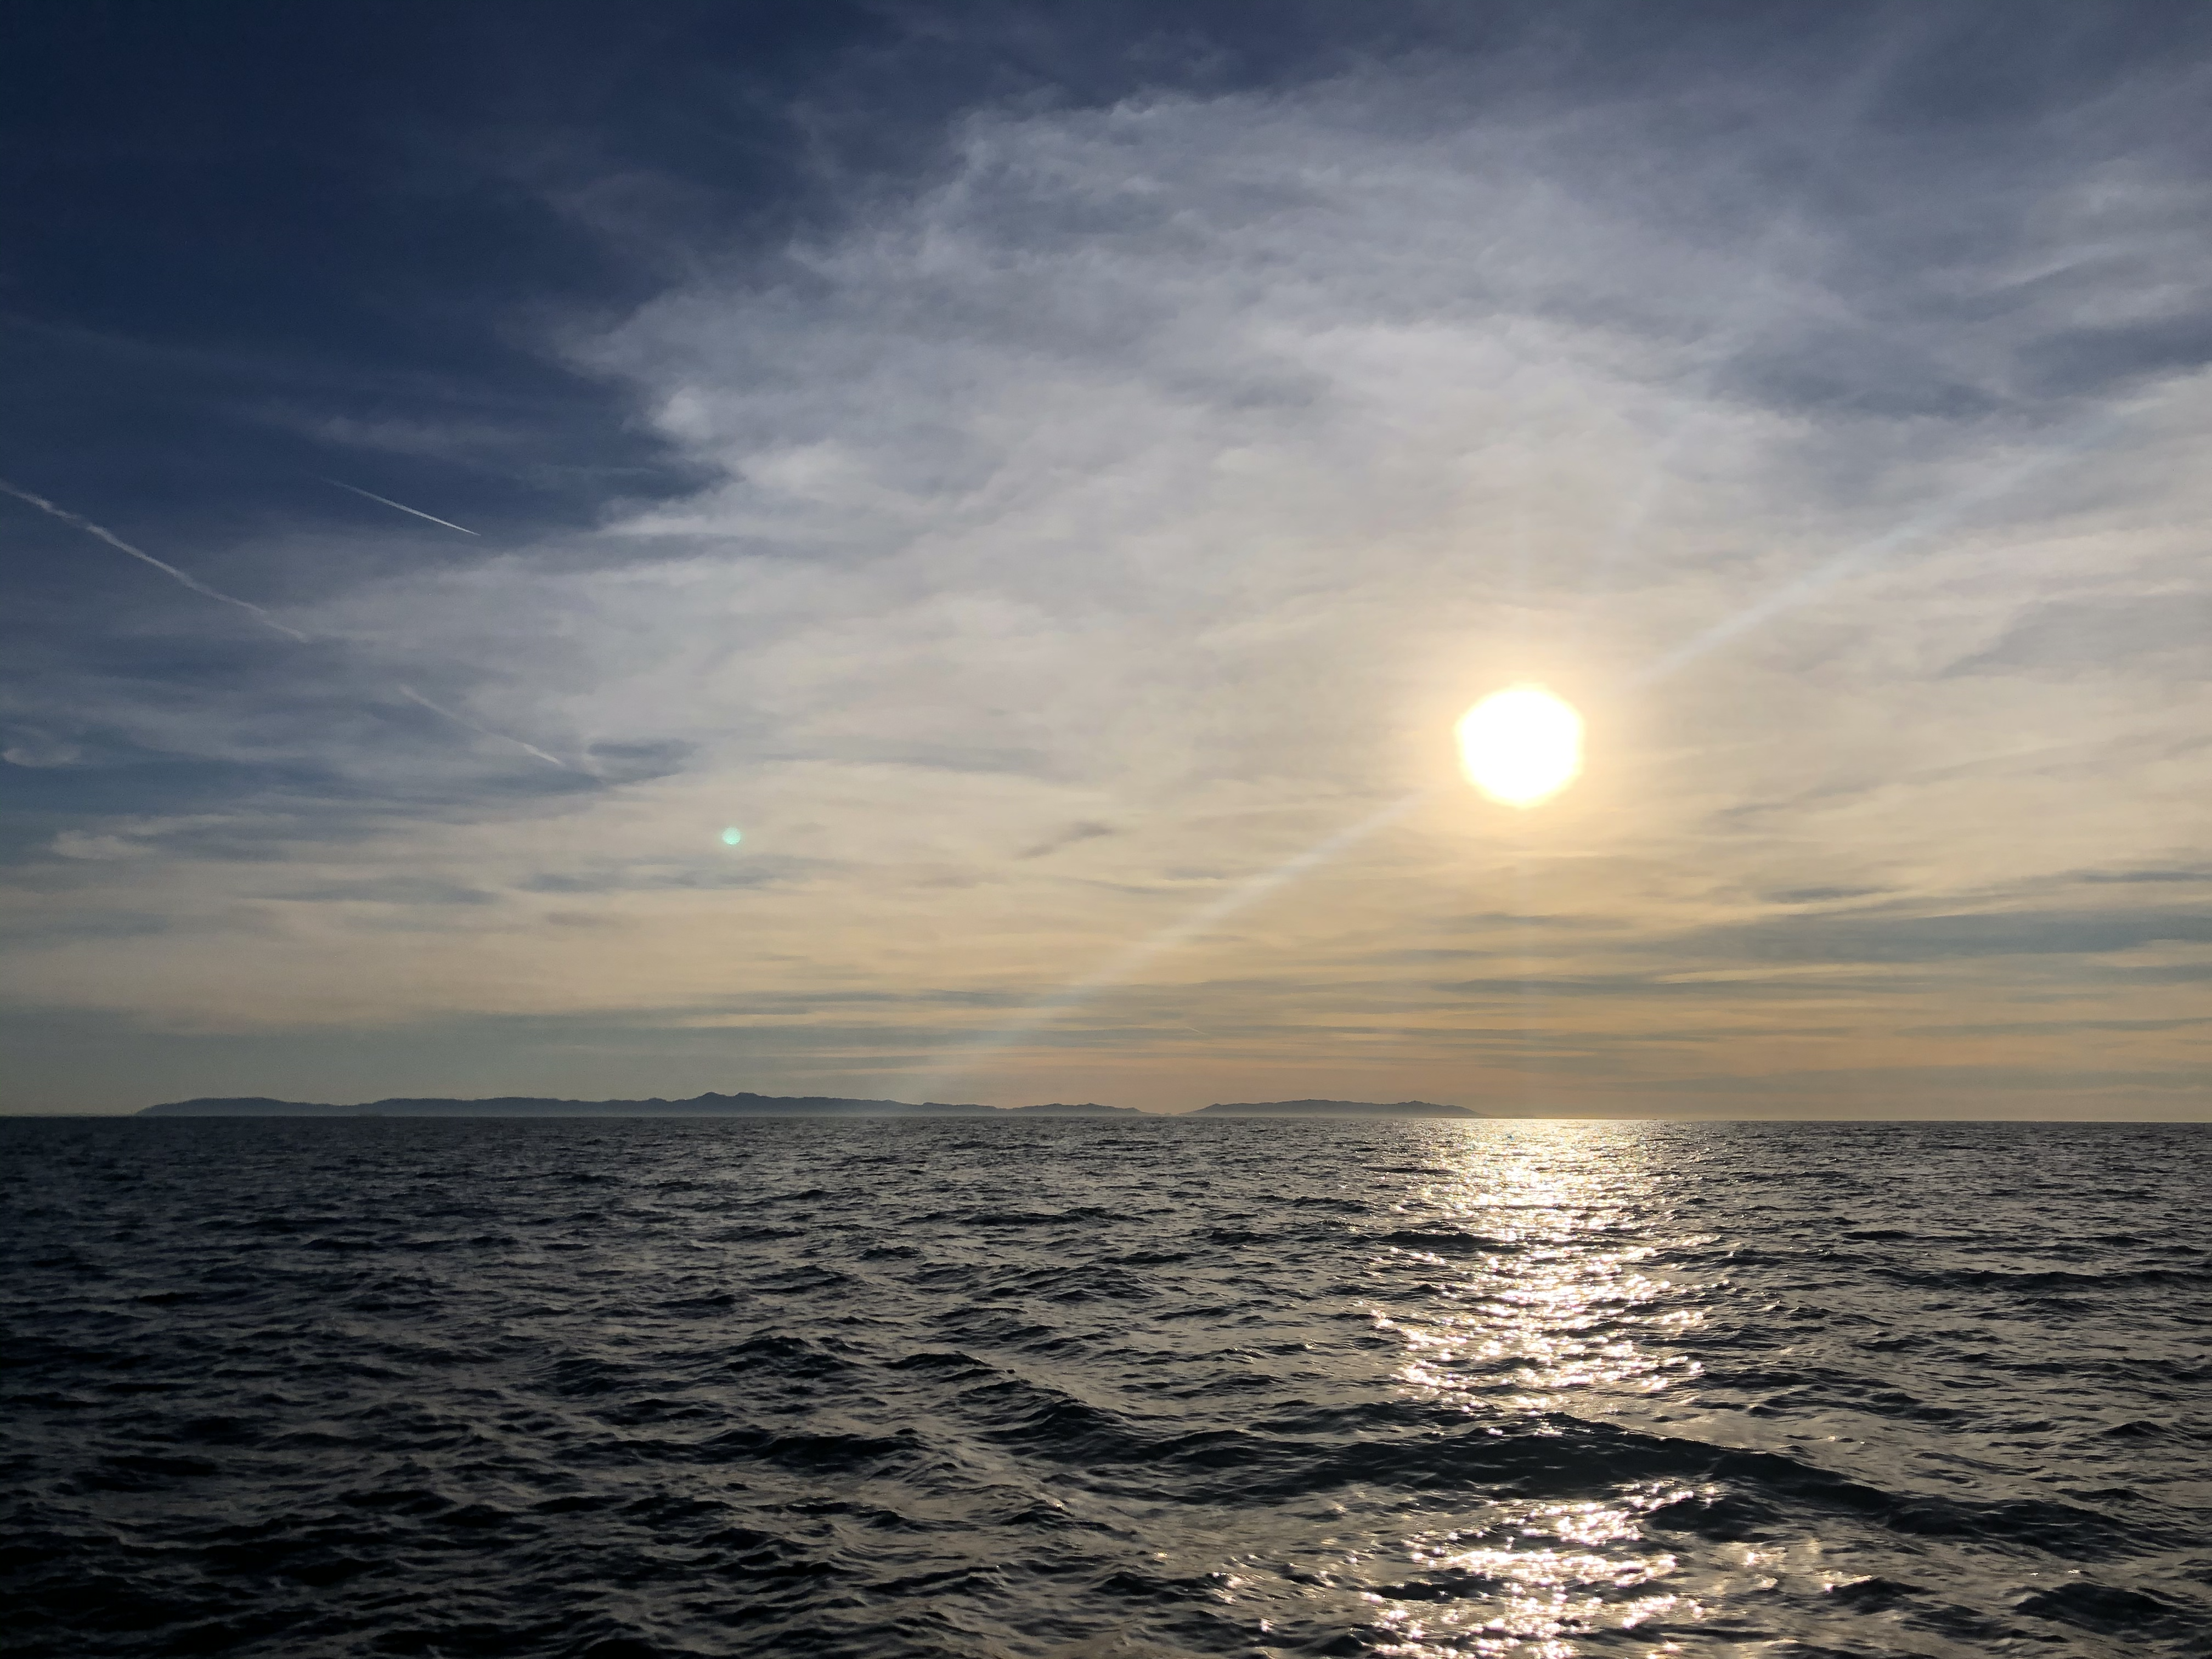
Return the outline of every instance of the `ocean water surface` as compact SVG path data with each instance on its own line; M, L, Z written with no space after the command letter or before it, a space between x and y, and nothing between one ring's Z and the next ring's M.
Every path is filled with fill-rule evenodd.
M2212 1137L2205 1126L396 1120L0 1121L7 1255L0 1651L52 1656L1115 1656L2197 1655L2212 1653Z

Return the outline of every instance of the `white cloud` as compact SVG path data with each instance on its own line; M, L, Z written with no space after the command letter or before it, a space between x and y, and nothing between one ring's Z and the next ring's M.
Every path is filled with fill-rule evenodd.
M79 745L33 731L15 733L4 747L0 747L0 760L12 765L33 769L70 767L83 758L83 751Z
M2020 404L2016 386L2052 342L2180 307L2203 236L2174 228L2171 180L2059 178L2039 200L2008 199L1980 256L1868 287L1847 234L1788 204L1748 208L1754 167L1674 165L1634 104L1563 119L1455 121L1366 80L1298 95L1160 100L1103 112L977 117L943 182L762 269L708 270L574 351L629 385L715 485L605 526L605 560L520 556L371 583L320 608L312 629L472 678L469 716L569 757L604 743L685 745L679 775L479 822L402 822L304 860L335 878L431 873L511 896L439 918L439 955L298 915L198 975L179 971L190 943L73 944L35 968L46 993L202 1018L245 1005L268 1020L744 1006L752 994L927 988L1044 994L1389 799L1450 780L1449 722L1476 696L1512 678L1545 678L1583 705L1593 726L1588 781L1537 817L1499 817L1453 793L1155 971L1219 985L1201 1027L1277 1029L1278 1045L1318 1042L1301 985L1322 982L1405 1030L1403 1092L1448 1092L1455 1049L1425 967L1344 992L1346 963L1431 935L1442 913L1530 910L1601 918L1643 938L1764 914L1771 892L1851 885L1946 904L1967 890L2201 849L2188 745L2212 714L2200 670L2114 657L2097 685L1943 672L2100 597L2194 589L2203 485L2166 467L2207 426L2206 384L2175 380L2080 407ZM1648 687L1640 670L1798 582L1804 599ZM209 916L258 902L267 878L242 866L204 873ZM1569 930L1540 948L1571 969L1602 965L1606 945ZM1891 398L1835 390L1882 386L1854 341L1899 352ZM145 844L120 831L70 831L70 856ZM1625 1074L1671 1060L1622 1036ZM1887 1018L1863 992L1836 990L1856 1022ZM742 823L747 866L713 840Z
M145 841L124 836L93 834L80 830L60 831L52 841L52 851L65 858L89 860L105 860L149 857L155 849Z

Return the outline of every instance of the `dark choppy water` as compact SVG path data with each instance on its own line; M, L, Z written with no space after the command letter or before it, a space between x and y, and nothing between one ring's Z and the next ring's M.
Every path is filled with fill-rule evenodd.
M9 1243L3 1647L24 1654L796 1656L2212 1654L2212 1132L2202 1127L637 1121L16 1121L0 1123Z

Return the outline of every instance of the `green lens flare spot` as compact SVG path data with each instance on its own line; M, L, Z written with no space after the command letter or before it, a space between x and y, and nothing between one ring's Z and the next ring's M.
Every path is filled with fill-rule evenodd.
M720 834L720 840L724 845L733 848L740 844L743 838L741 831L736 827L724 828Z

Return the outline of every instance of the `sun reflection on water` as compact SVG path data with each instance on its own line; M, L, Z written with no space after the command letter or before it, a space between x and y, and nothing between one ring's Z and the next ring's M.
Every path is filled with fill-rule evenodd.
M1384 1273L1401 1284L1409 1263L1437 1275L1433 1296L1411 1311L1377 1308L1376 1322L1406 1345L1401 1379L1426 1399L1585 1414L1607 1413L1622 1395L1648 1395L1697 1375L1696 1360L1656 1340L1679 1338L1700 1319L1695 1308L1675 1304L1673 1283L1646 1270L1662 1249L1644 1231L1655 1200L1627 1126L1524 1126L1463 1145L1464 1169L1407 1194L1398 1207L1416 1224L1390 1234Z
M1566 1419L1617 1419L1699 1373L1685 1342L1702 1315L1658 1261L1672 1242L1652 1226L1662 1211L1644 1140L1635 1125L1497 1125L1443 1144L1434 1178L1407 1190L1372 1263L1375 1326L1403 1346L1396 1377L1409 1399L1465 1413L1470 1431L1504 1436L1560 1432ZM1386 1638L1370 1650L1413 1659L1483 1654L1500 1659L1569 1659L1601 1632L1610 1650L1642 1625L1678 1627L1704 1615L1698 1599L1668 1584L1679 1564L1643 1524L1650 1511L1692 1495L1668 1482L1623 1482L1601 1498L1566 1501L1474 1496L1467 1524L1407 1534L1383 1552L1408 1569L1402 1583L1371 1585L1363 1595ZM1673 1652L1675 1644L1655 1631L1647 1654Z

